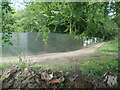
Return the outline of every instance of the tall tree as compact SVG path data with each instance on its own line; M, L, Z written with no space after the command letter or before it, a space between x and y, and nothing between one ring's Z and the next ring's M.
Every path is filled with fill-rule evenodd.
M85 36L89 36L89 38L94 37L98 37L106 39L107 38L111 38L111 36L115 36L116 34L116 24L113 20L109 18L108 13L109 13L108 6L109 3L101 2L102 3L94 2L33 2L26 5L27 7L25 11L27 13L24 13L25 17L24 17L19 20L18 24L19 23L21 23L24 28L22 29L25 31L36 31L39 33L44 33L45 36L47 36L47 33L52 32L62 33L75 34ZM22 21L20 21L20 20L24 20Z

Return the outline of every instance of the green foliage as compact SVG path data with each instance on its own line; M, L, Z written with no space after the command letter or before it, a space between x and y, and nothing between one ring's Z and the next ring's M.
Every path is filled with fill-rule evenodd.
M111 3L111 5L110 6L108 2L103 2L99 3L97 2L30 2L25 4L26 6L26 8L24 10L13 12L15 10L9 5L12 3L6 2L1 2L2 12L2 26L3 38L2 36L3 43L7 43L11 45L12 45L12 42L10 42L10 38L12 37L12 33L10 32L38 32L38 37L42 32L44 37L43 41L47 44L48 36L48 35L50 32L59 33L76 34L74 35L88 36L89 38L93 37L97 37L105 39L110 39L115 37L113 36L117 36L119 23L119 3ZM113 17L108 16L109 12L111 12L115 13L113 16Z
M29 64L27 64L27 63L23 58L22 60L22 56L19 56L19 61L18 66L19 64L19 69L23 69L29 66Z
M110 11L115 14L110 17L114 17L114 19L120 29L120 1L119 1L115 3L113 3L110 5L110 9L111 8L114 10Z
M117 32L117 25L113 19L110 19L109 15L108 17L109 10L107 9L109 3L105 2L107 3L101 2L102 3L92 2L33 2L26 4L26 9L18 12L15 14L14 15L16 18L16 24L13 25L15 26L17 31L28 32L38 32L38 36L39 35L42 33L44 33L44 41L47 41L48 39L47 35L51 32L60 33L74 34L92 37L97 37L106 39L110 39L114 37L112 36L116 36Z
M24 61L20 61L19 63L19 67L20 69L24 69L24 68L28 67L28 64Z
M14 12L13 8L10 7L10 4L12 3L5 1L7 2L1 2L0 5L2 8L2 18L1 16L2 20L2 33L3 33L2 37L2 41L3 43L1 44L5 45L3 44L8 43L10 45L14 44L10 41L11 36L12 38L12 33L14 30L14 29L13 25L15 21L12 15L14 14Z
M0 81L2 81L6 78L0 78Z
M118 40L113 40L106 42L103 46L99 48L99 52L104 53L118 53Z

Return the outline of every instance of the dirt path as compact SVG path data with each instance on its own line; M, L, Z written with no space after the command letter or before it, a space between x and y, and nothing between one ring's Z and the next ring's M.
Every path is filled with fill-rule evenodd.
M92 46L91 46L78 50L69 52L55 53L46 54L38 55L25 56L24 58L27 62L32 64L37 63L39 63L45 65L51 64L49 65L67 64L72 64L82 60L83 58L88 57L93 54L94 54L97 49L105 43L103 42L101 43L96 44ZM9 62L17 62L19 61L18 57L4 57L0 59L0 63Z

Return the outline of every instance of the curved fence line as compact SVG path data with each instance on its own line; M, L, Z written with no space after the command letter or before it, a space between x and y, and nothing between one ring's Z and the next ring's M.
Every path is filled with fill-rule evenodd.
M2 57L11 56L28 55L39 54L52 53L65 52L70 51L77 50L84 47L84 46L88 46L86 45L97 43L102 41L102 39L98 38L89 39L87 40L82 38L76 39L74 39L74 36L76 35L61 34L55 33L51 33L47 36L49 36L48 42L47 40L47 45L44 44L43 39L43 35L40 35L36 40L37 33L35 32L19 33L15 32L11 35L13 35L11 39L11 40L13 43L13 45L12 46L6 45L4 46L6 47L2 47L1 52L0 51ZM0 36L2 35L1 33Z

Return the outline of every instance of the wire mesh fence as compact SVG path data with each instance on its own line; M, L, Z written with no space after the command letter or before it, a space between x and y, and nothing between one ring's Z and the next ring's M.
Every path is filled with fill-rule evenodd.
M0 48L1 52L0 52L2 57L11 56L28 55L43 54L47 53L51 53L66 52L80 49L87 45L97 43L102 41L102 39L98 38L87 39L87 40L82 38L82 37L78 39L74 39L75 35L61 34L56 33L52 33L48 34L49 39L48 40L46 45L43 40L43 35L41 34L36 40L37 33L35 32L20 33L14 32L12 35L12 36L11 40L13 44L12 46L6 44L5 46ZM0 34L1 38L2 36L2 34Z

